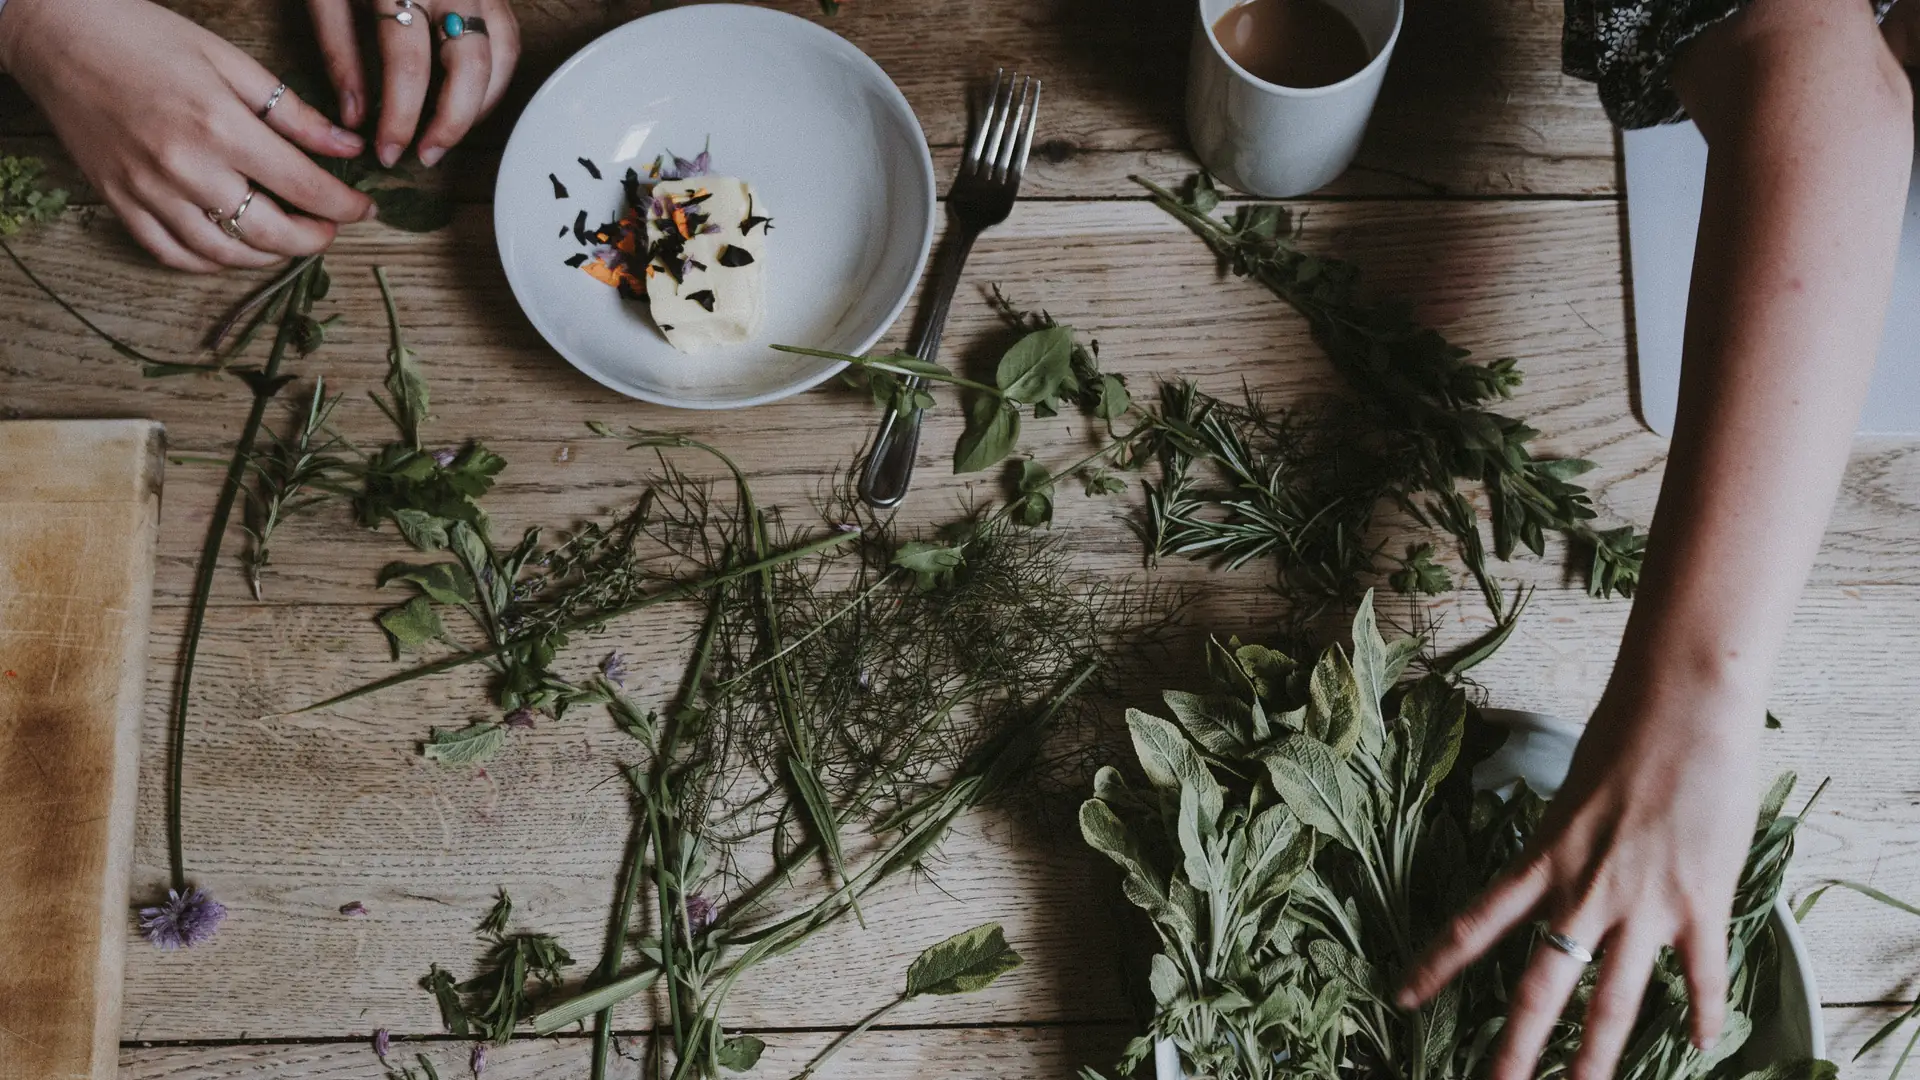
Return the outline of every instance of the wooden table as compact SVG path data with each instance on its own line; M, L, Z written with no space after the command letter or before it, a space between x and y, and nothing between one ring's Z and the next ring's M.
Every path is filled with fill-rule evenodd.
M360 533L335 509L287 528L260 602L231 568L218 575L189 740L185 813L190 864L233 913L211 946L180 954L130 949L121 1069L126 1077L377 1077L370 1031L431 1038L440 1024L417 980L433 961L468 970L474 923L499 885L513 893L524 924L557 933L588 966L598 953L629 817L608 765L619 736L597 716L543 724L482 772L434 768L414 751L429 724L461 722L480 702L472 682L453 678L320 714L262 719L387 671L372 573L398 551L392 536ZM1485 356L1517 355L1528 378L1513 408L1543 430L1546 449L1589 457L1603 516L1645 524L1654 503L1665 447L1632 413L1617 144L1588 86L1558 74L1559 5L1551 0L1422 0L1414 5L1365 151L1331 190L1301 201L1307 245L1359 260L1375 283L1415 298L1424 317ZM1202 246L1139 196L1129 172L1175 182L1191 169L1178 118L1190 5L1172 0L853 0L827 24L869 52L901 85L923 122L944 182L960 153L963 89L1000 63L1046 78L1044 122L1020 209L975 251L949 333L949 357L976 364L1006 340L981 295L990 282L1100 338L1106 363L1143 381L1178 374L1229 393L1242 381L1277 396L1328 386L1328 369L1291 311L1244 283L1217 282ZM564 524L632 498L644 466L610 443L583 438L586 419L698 431L748 462L773 500L798 499L859 451L873 414L850 394L826 390L746 413L681 414L619 398L573 371L545 346L511 301L492 247L492 168L515 106L569 52L642 9L621 0L530 0L520 6L528 51L509 106L442 167L464 204L449 230L421 237L371 225L348 228L330 257L341 324L322 352L292 368L350 393L339 420L348 435L377 442L386 424L362 395L384 376L384 328L370 267L388 266L411 338L433 383L438 437L483 436L513 462L491 504L504 535L533 523ZM1116 965L1110 881L1074 842L986 815L968 820L929 879L897 886L866 908L871 931L848 927L794 955L734 998L731 1020L772 1044L756 1075L779 1078L883 998L917 949L963 927L998 918L1029 963L982 995L915 1002L838 1058L835 1073L865 1076L1058 1076L1110 1058L1132 1028ZM1786 728L1765 737L1771 761L1835 783L1802 838L1794 885L1843 876L1920 897L1920 722L1914 719L1911 657L1920 652L1920 446L1880 441L1858 447L1773 694ZM179 454L226 456L247 403L235 381L146 380L6 268L0 281L0 416L157 416ZM180 356L252 280L179 276L154 267L73 177L79 209L15 241L23 256L116 335ZM1555 553L1507 569L1540 589L1518 634L1480 677L1498 704L1581 717L1602 689L1628 605L1587 599ZM142 895L164 885L164 720L194 564L220 470L183 463L170 469L164 507L135 877ZM1915 995L1920 921L1836 894L1808 926L1836 1055L1850 1055L1895 1000ZM304 63L300 6L179 1L182 9L280 69ZM1210 627L1255 633L1268 615L1264 568L1226 574L1167 569L1206 590L1195 610ZM1058 522L1088 563L1138 573L1138 546L1113 506L1064 496ZM910 518L946 520L982 480L944 475L959 415L949 402L931 420ZM580 1073L585 1041L525 1038L491 1054L490 1078ZM0 117L6 148L60 157L43 121L10 89ZM680 654L618 626L608 635L644 657L638 686L663 687ZM1431 605L1451 635L1485 625L1477 600L1466 593ZM1030 446L1065 460L1082 433L1066 422L1033 426ZM447 1076L464 1076L464 1043L424 1042ZM645 1030L651 1015L637 1003L618 1014L623 1030Z

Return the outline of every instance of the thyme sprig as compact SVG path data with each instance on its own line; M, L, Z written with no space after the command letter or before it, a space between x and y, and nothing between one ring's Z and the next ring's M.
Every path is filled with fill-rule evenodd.
M1213 216L1222 199L1204 172L1175 193L1136 175L1158 206L1191 228L1235 275L1255 280L1300 312L1359 406L1372 416L1374 432L1391 440L1381 455L1401 466L1389 491L1415 518L1438 525L1461 540L1462 556L1497 616L1503 612L1501 592L1490 580L1479 540L1477 516L1458 487L1460 481L1481 483L1490 504L1494 555L1505 560L1521 545L1540 556L1547 533L1557 533L1589 556L1587 587L1594 596L1631 595L1638 581L1644 536L1629 527L1597 529L1590 494L1573 480L1593 467L1580 459L1535 459L1527 444L1540 433L1523 422L1493 412L1488 406L1511 397L1522 376L1512 358L1477 364L1467 351L1415 320L1406 304L1365 297L1354 263L1300 251L1289 232L1285 209L1271 204L1242 205L1227 219Z
M318 377L292 432L287 437L269 431L267 449L250 455L248 462L254 483L245 489L247 499L242 527L251 542L240 557L254 599L263 597L262 576L271 559L273 533L289 518L311 510L333 498L350 495L354 463L343 454L347 443L328 426L343 395L327 396L324 377Z

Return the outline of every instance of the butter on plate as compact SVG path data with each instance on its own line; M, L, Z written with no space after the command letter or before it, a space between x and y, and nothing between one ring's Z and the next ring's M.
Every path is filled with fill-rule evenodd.
M684 352L750 340L759 330L765 307L764 274L767 227L766 210L748 184L733 177L701 176L683 180L662 181L653 187L645 219L650 254L646 290L653 319L673 347Z

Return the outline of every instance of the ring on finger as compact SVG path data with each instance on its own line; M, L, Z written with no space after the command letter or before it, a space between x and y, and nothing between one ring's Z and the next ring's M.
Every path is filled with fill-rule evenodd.
M416 20L416 10L425 13L426 9L414 0L394 0L398 10L390 13L377 13L376 17L382 19L389 19L401 26L412 26Z
M480 17L463 15L455 12L448 12L440 17L438 24L440 35L443 41L449 41L468 35L487 35L486 21Z
M203 212L210 222L223 227L228 214L224 207L204 207Z
M1585 965L1591 965L1596 961L1596 955L1590 948L1571 937L1550 929L1545 929L1543 935L1544 941L1551 947Z
M241 220L257 193L257 189L250 187L248 191L232 215L219 222L223 230L228 236L238 240L244 238L244 230L241 224Z
M281 82L271 92L258 114L262 119L266 119L278 105L288 90L288 86L285 82Z

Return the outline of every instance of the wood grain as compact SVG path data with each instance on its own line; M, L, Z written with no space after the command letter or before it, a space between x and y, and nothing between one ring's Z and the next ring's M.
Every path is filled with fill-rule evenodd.
M815 0L781 0L768 5L816 20L865 49L899 85L922 122L943 176L950 176L966 131L965 100L998 65L1043 77L1045 85L1043 121L1022 195L1027 198L1138 196L1128 173L1183 171L1191 166L1181 113L1191 15L1181 0L1026 0L1018 4L985 4L970 0L859 0L822 19ZM1560 4L1498 0L1414 0L1365 143L1353 168L1322 194L1346 196L1613 195L1617 190L1613 135L1591 86L1559 73ZM516 5L526 49L504 105L438 171L463 199L490 200L497 153L525 99L565 58L594 37L647 10L630 0L550 0ZM203 0L170 0L170 5L304 85L324 84L298 4L243 5ZM45 136L47 126L8 83L0 100L0 134L17 139Z
M391 670L371 609L328 606L221 608L211 619L201 654L203 698L189 741L186 842L200 876L235 912L212 947L182 956L136 951L129 969L128 1038L278 1037L335 1034L366 1010L397 1031L435 1031L431 1000L413 984L433 962L457 966L473 955L472 926L499 884L510 889L530 926L554 932L581 957L596 956L628 817L613 771L627 744L597 712L516 734L512 749L482 770L433 769L416 756L428 725L462 723L482 702L476 679L449 675L349 703L329 714L275 715ZM870 932L841 926L734 995L742 1024L850 1024L923 946L963 927L998 918L1030 964L983 994L913 1007L903 1021L1113 1020L1125 1015L1115 943L1129 938L1104 872L1065 831L988 814L968 821L926 881L891 890L868 909ZM1863 640L1890 659L1920 650L1920 611L1907 587L1813 588L1801 608L1773 704L1788 726L1766 736L1767 767L1835 781L1802 838L1791 888L1838 876L1868 881L1899 896L1920 896L1920 794L1910 762L1915 736L1898 684L1900 664L1861 656ZM1492 704L1582 718L1603 687L1627 606L1543 588L1518 633L1478 677ZM1920 941L1920 921L1838 894L1825 900L1807 927L1826 1001L1883 1001L1904 993ZM631 682L649 702L675 685L690 622L632 619L570 650L570 664L584 670L615 646L635 659ZM1271 618L1260 588L1253 581L1198 597L1190 615L1197 628L1259 640ZM144 786L137 882L157 881L163 870L157 774ZM1430 612L1452 638L1472 632L1485 616L1466 601ZM155 672L175 647L171 619L155 633ZM1192 672L1143 674L1153 686L1193 686ZM357 898L376 912L371 919L341 918L336 908ZM1390 602L1382 613L1404 625L1410 613ZM150 688L157 716L164 686Z
M998 1080L1005 1077L1064 1077L1086 1065L1105 1066L1136 1030L1130 1026L1105 1024L985 1028L879 1029L851 1043L818 1074L823 1080L880 1080L887 1077L938 1080ZM362 1080L378 1066L365 1040L311 1044L270 1043L205 1047L130 1045L121 1052L121 1080L231 1080L263 1076L292 1080ZM1843 1064L1842 1075L1859 1080L1880 1080L1890 1073L1911 1029L1855 1061L1852 1054L1898 1010L1887 1006L1851 1006L1824 1009L1830 1056ZM586 1067L588 1041L577 1036L542 1039L517 1039L505 1047L489 1047L486 1062L488 1080L540 1080L555 1075L577 1075ZM791 1075L829 1039L828 1033L759 1031L769 1044L762 1066L771 1075ZM416 1053L427 1053L444 1077L463 1076L470 1054L470 1045L436 1040L423 1043L395 1042L393 1060L412 1065ZM622 1080L638 1077L638 1062L618 1058L612 1077Z
M146 647L161 473L161 430L147 421L14 421L0 424L0 822L0 1017L0 1080L104 1080L114 1075L121 1006L125 905L130 877Z
M390 600L370 586L376 568L406 553L391 534L360 532L333 506L285 527L259 603L234 570L218 575L186 756L188 860L235 915L209 947L171 956L140 947L129 956L122 1077L363 1077L379 1072L364 1039L376 1026L419 1037L439 1028L418 978L435 962L463 971L475 960L474 922L501 884L515 895L524 925L558 933L587 967L598 953L628 810L611 775L626 744L598 714L515 733L509 752L483 769L434 769L415 750L431 725L462 723L483 706L477 681L452 675L323 714L281 713L392 669L372 614ZM1330 189L1298 202L1306 247L1347 256L1480 356L1516 355L1528 379L1510 408L1542 430L1541 452L1585 456L1603 519L1646 523L1666 451L1634 418L1615 140L1589 86L1558 74L1559 3L1416 0L1357 165ZM1130 172L1175 182L1192 169L1180 116L1189 9L1181 0L849 0L827 25L873 55L908 95L947 176L966 128L965 94L999 63L1046 79L1043 127L1015 217L976 249L947 338L950 361L983 371L1012 338L981 300L989 282L1100 339L1105 365L1136 380L1189 376L1217 394L1248 388L1290 402L1334 388L1296 316L1247 285L1219 278L1201 245L1142 200ZM360 445L388 438L365 393L384 377L384 329L370 267L390 267L410 338L434 383L436 440L483 437L513 463L488 501L500 532L566 525L636 498L648 460L584 433L586 419L695 432L724 445L750 467L763 498L796 514L860 450L873 412L845 390L825 389L748 413L693 415L626 401L576 374L545 346L511 301L494 250L489 207L472 205L436 236L350 226L330 256L340 323L285 395L289 408L317 374L348 396L339 424ZM919 948L967 926L998 918L1029 963L982 995L915 1004L850 1049L825 1076L1057 1076L1109 1060L1133 1028L1124 960L1140 940L1107 876L1057 822L995 810L968 817L929 874L874 899L870 931L839 927L738 992L731 1016L772 1043L758 1075L783 1075L885 997ZM1909 715L1920 581L1920 443L1885 440L1858 445L1772 698L1788 727L1767 736L1767 765L1836 780L1802 837L1793 890L1839 875L1920 896L1920 735ZM166 699L196 559L220 470L246 407L235 380L145 379L0 265L0 416L151 416L168 423L178 453L162 522L134 874L142 894L164 881L162 748ZM12 240L25 258L113 333L169 357L195 359L198 336L252 284L243 278L189 279L157 270L103 209L90 208ZM1553 550L1502 571L1540 589L1518 635L1479 676L1495 704L1583 716L1604 686L1628 606L1584 597ZM544 0L517 4L528 50L505 105L427 181L485 205L505 133L532 89L573 50L646 9L634 0ZM1806 927L1830 1004L1911 998L1920 921L1834 893ZM299 3L170 2L281 72L317 71ZM1168 563L1150 577L1192 589L1191 626L1260 637L1274 616L1264 568L1228 574ZM946 399L930 421L908 526L950 519L967 501L997 498L1001 477L948 474L959 411ZM634 685L656 698L679 671L688 614L676 610L578 641L565 661L581 671L616 643L635 658ZM1143 574L1123 501L1097 501L1063 493L1055 528L1088 569ZM0 85L0 150L45 154L82 204L95 198L15 88ZM489 1078L579 1071L582 1039L521 1039L491 1052ZM1393 600L1390 617L1459 641L1486 622L1470 596L1412 608ZM1046 461L1069 461L1092 445L1080 420L1029 425L1025 447ZM1850 1054L1886 1008L1828 1009L1836 1054ZM443 1077L464 1075L466 1043L428 1040ZM1142 687L1191 684L1195 672L1176 665L1137 674ZM655 1023L647 1001L619 1010L626 1031ZM1884 1046L1852 1075L1882 1077L1892 1062ZM817 20L814 0L771 4Z

